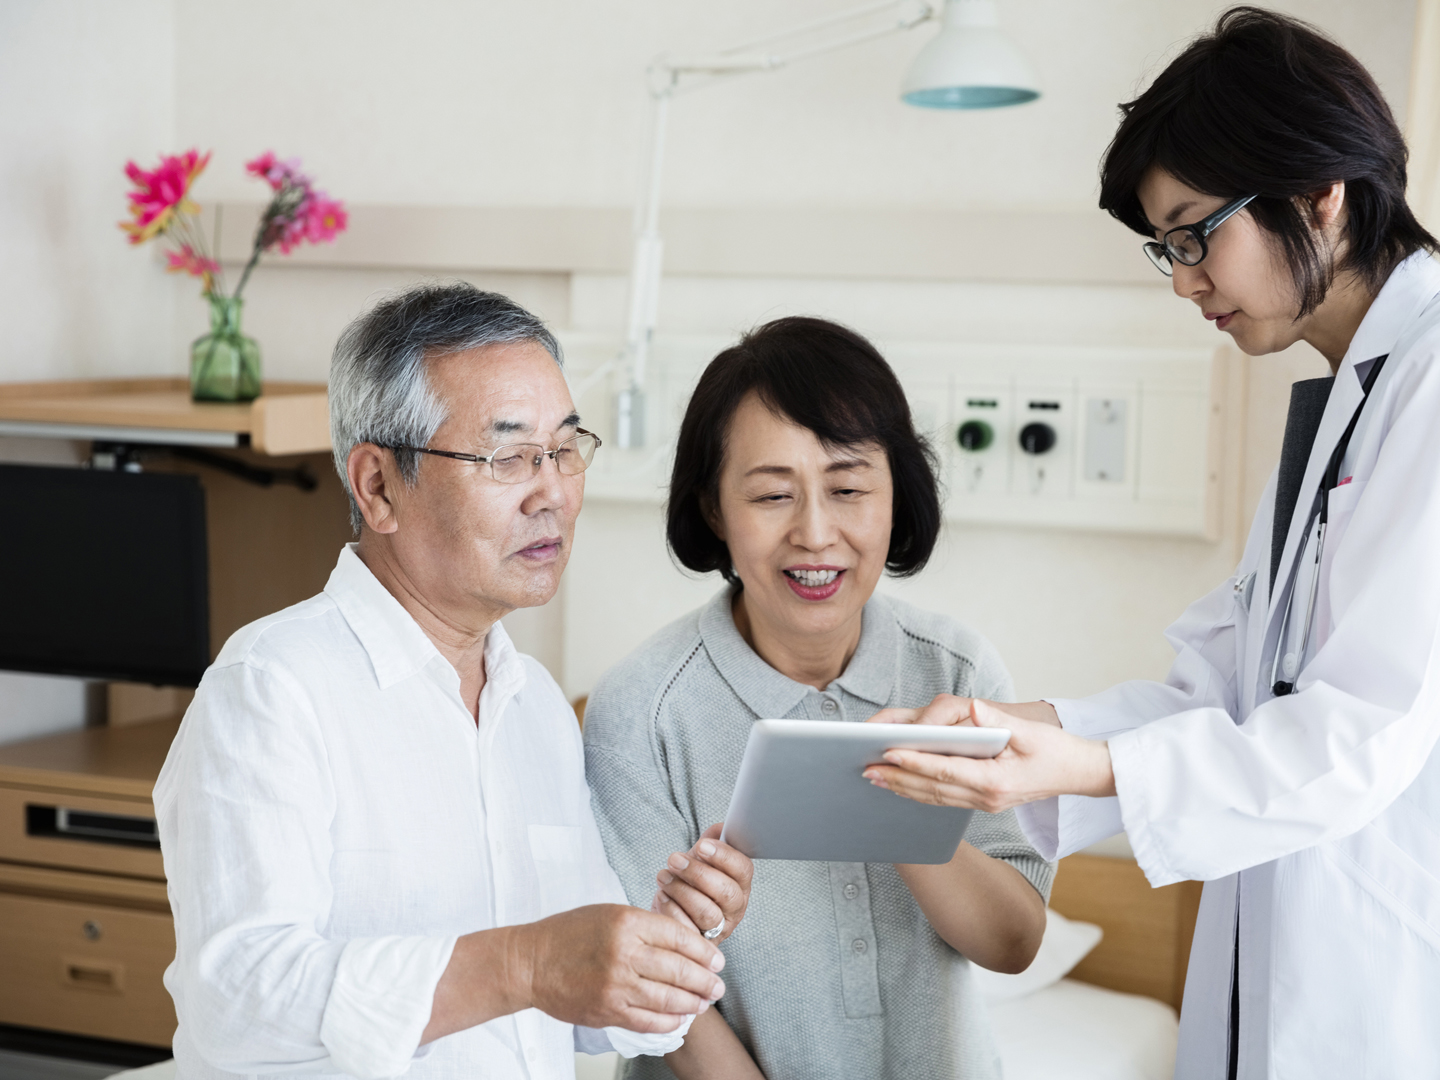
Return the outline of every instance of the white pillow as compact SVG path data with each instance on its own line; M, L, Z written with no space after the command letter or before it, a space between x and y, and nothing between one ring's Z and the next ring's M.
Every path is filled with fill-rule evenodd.
M971 970L975 984L988 1002L995 1002L1016 999L1032 994L1061 980L1100 942L1104 932L1098 925L1070 920L1047 907L1047 922L1041 945L1034 960L1026 970L1017 974L995 973L972 963Z

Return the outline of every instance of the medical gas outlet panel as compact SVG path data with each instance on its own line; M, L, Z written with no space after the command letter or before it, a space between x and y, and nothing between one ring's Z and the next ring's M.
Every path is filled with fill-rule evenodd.
M950 520L1206 537L1218 536L1220 410L1213 387L1214 351L1002 346L943 346L918 344L892 345L887 353L905 385L917 425L925 431L941 460L946 486L946 515Z
M906 390L916 427L930 440L940 463L947 519L951 521L1215 538L1218 534L1222 410L1215 388L1213 350L994 345L930 342L879 343ZM678 425L696 381L710 358L733 342L728 336L661 336L655 339L645 389L647 444L643 449L618 450L608 441L585 476L587 500L663 503ZM620 343L609 336L564 334L568 377L584 422L606 436L620 379L614 360Z

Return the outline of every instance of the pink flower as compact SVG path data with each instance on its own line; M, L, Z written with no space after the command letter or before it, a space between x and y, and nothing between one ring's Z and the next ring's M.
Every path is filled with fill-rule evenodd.
M181 245L178 251L166 251L167 272L183 272L206 280L220 270L218 262L195 252L189 245Z
M148 172L139 168L133 161L126 164L124 171L137 188L129 194L129 207L134 220L120 223L121 228L128 232L132 245L144 242L168 229L176 212L193 213L199 210L187 197L190 188L209 162L210 152L202 156L194 148L180 155L162 156L159 166Z
M299 171L299 158L294 158L282 161L277 158L273 151L266 151L245 165L246 172L265 180L277 192L288 184L295 187L307 188L311 181Z
M342 202L331 199L322 192L317 191L305 207L304 228L304 238L313 243L333 241L336 235L348 226L348 214Z

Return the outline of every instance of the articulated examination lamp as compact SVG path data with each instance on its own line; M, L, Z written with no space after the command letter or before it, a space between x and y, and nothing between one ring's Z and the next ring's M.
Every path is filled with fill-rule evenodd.
M1035 75L1021 54L999 30L995 0L947 0L941 19L942 29L917 55L903 81L901 95L906 104L939 109L983 109L1027 103L1041 96Z
M626 346L617 360L629 378L616 398L615 443L623 449L645 446L644 390L645 368L656 319L663 250L658 224L665 135L670 100L680 91L710 85L727 77L779 69L797 60L832 52L934 21L940 21L941 31L926 45L912 63L902 82L901 99L909 105L940 109L986 109L1026 103L1040 97L1037 80L1021 54L998 29L996 0L881 0L703 57L660 57L649 67L650 89L655 109L647 184L637 211L635 247L631 270ZM788 52L776 49L785 42Z

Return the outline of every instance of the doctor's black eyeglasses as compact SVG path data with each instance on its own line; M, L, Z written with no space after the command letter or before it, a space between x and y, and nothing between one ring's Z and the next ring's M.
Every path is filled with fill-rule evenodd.
M1160 241L1151 241L1141 245L1150 260L1165 276L1172 276L1174 261L1187 266L1198 265L1208 254L1206 239L1218 227L1258 196L1250 195L1232 201L1199 222L1174 228L1164 233Z
M577 434L559 444L553 451L536 444L512 444L500 447L487 456L410 446L378 444L383 449L412 451L478 465L488 464L495 481L506 484L526 483L538 474L545 457L551 457L562 475L578 475L587 469L602 441L596 434L577 428Z

